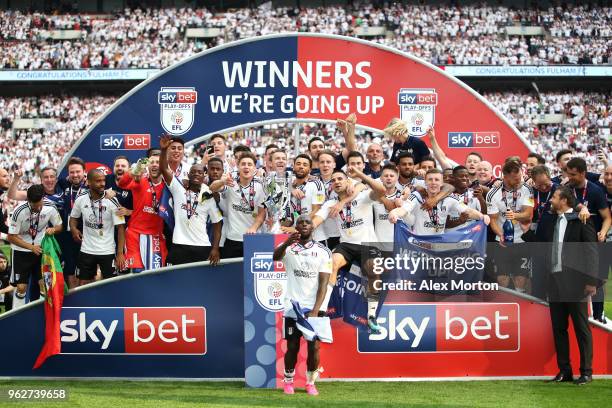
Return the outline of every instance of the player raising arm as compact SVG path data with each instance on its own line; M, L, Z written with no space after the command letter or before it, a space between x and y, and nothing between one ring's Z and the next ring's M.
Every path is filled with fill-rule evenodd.
M285 366L284 393L289 394L294 394L293 381L302 332L298 328L295 318L287 316L292 314L294 303L307 313L308 318L324 317L331 292L328 283L332 268L331 251L326 247L312 239L313 223L310 215L300 215L297 220L296 226L297 232L292 235L274 251L273 257L275 261L282 260L287 274L287 288L285 302L285 312L283 336L287 342L287 351L284 358ZM307 341L308 347L306 392L311 395L319 394L314 384L319 374L319 351L320 341L316 337L311 341ZM328 327L329 333L332 329Z

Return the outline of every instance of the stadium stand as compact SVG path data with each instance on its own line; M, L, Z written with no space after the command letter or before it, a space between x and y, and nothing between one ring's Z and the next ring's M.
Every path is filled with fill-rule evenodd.
M59 15L13 11L0 11L0 68L16 69L141 68L164 68L175 62L212 46L239 39L280 32L312 32L362 37L406 51L438 65L452 65L490 64L494 65L609 64L612 51L610 23L612 19L612 8L560 7L539 11L534 9L518 11L506 7L480 6L453 7L394 4L380 8L365 3L350 7L331 6L320 8L245 8L215 13L205 8L127 9L117 13L104 15Z

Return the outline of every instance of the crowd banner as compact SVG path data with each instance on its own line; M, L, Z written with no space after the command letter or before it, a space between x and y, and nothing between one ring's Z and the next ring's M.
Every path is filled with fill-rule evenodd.
M60 327L61 353L50 357L40 368L33 370L33 365L45 339L44 301L38 301L16 310L0 315L0 330L3 348L10 351L4 355L4 363L0 367L0 377L85 377L238 379L243 377L244 350L243 345L242 270L240 261L227 261L213 268L207 262L169 267L97 282L71 292L64 298Z
M311 122L333 123L353 112L357 113L358 126L379 133L392 117L399 117L406 122L410 136L424 137L429 126L435 126L437 139L449 158L462 163L470 151L482 152L496 167L497 174L508 150L524 158L529 151L527 143L515 127L495 108L471 88L439 68L404 52L360 39L331 35L300 33L287 33L245 39L209 49L182 61L148 78L121 98L91 126L64 159L72 155L81 157L93 167L109 168L117 154L125 155L132 161L143 156L147 148L158 145L158 137L163 133L183 137L189 145L215 134L266 123Z
M3 70L0 74L0 82L48 82L59 81L63 82L68 81L123 81L144 80L158 73L160 69L76 69L72 70Z
M568 65L540 66L535 65L513 66L490 66L484 65L470 66L449 65L438 67L450 75L461 78L509 77L572 78L597 77L612 77L612 67L608 66ZM85 69L63 70L3 70L0 74L0 82L62 82L71 81L76 82L109 81L143 81L159 73L161 69Z

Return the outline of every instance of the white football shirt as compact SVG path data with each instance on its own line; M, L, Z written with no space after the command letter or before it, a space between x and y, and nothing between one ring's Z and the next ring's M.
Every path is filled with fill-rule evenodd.
M332 255L330 249L315 241L311 241L303 245L299 243L295 243L288 247L282 260L287 274L287 288L285 300L285 310L291 309L291 300L297 301L302 308L312 309L315 305L318 287L319 273L332 273ZM326 311L329 296L326 296L324 301L319 311Z
M355 199L347 204L333 220L340 232L340 242L362 245L362 243L373 243L376 239L376 234L374 228L374 223L372 206L375 202L370 197L371 189L366 189L358 194ZM339 201L335 199L326 201L316 215L326 220L329 215L329 209Z
M456 193L452 193L451 196L455 198L468 207L476 210L480 212L481 208L480 202L474 195L474 191L472 188L468 188L463 194ZM460 213L454 209L449 212L448 220L456 220L460 217ZM470 220L465 223L456 227L452 228L445 228L445 231L452 231L464 227L469 224L476 220Z
M117 210L121 207L116 198L108 199L105 193L99 200L94 200L88 192L80 195L76 200L70 215L71 218L82 218L83 222L83 240L81 246L81 252L93 255L108 255L115 254L116 248L116 244L114 234L115 226L125 224L125 220L123 216L117 216Z
M373 204L375 224L374 224L377 240L382 243L394 243L394 224L388 221L389 213L382 202L378 201ZM392 201L396 200L397 198L401 198L402 192L396 189L395 193L386 196L386 198Z
M169 188L173 196L175 225L173 233L173 243L182 245L201 246L207 247L211 245L206 228L206 224L209 218L212 223L220 222L222 218L220 211L217 207L214 198L210 198L202 201L199 194L184 188L183 184L174 176Z
M340 236L340 232L337 224L334 218L329 218L324 221L321 227L317 228L313 234L314 239L318 241L326 240L326 239ZM320 177L321 184L322 183L325 195L325 201L337 199L337 194L333 191L331 179L327 181L325 181Z
M440 201L435 207L428 211L420 207L424 201L421 195L416 191L411 194L409 198L403 206L411 217L412 231L418 235L425 235L444 234L446 219L451 211L455 211L458 213L462 213L466 211L467 207L454 197L449 196ZM404 219L408 218L408 214L405 218Z
M10 218L9 225L9 229L8 233L12 235L18 235L21 239L30 244L40 245L44 237L46 228L48 227L49 223L54 226L61 225L62 221L61 216L51 201L43 199L43 207L39 213L32 212L31 207L27 201L16 207ZM11 248L17 251L27 252L31 252L30 250L11 244Z
M396 188L401 192L403 192L408 186L412 190L413 190L417 187L427 188L424 180L416 177L413 177L407 184L402 184L399 180L396 184Z
M521 186L514 190L506 189L503 184L490 190L486 197L487 211L488 215L498 214L496 222L499 227L503 229L503 225L506 220L505 215L506 211L511 210L515 212L521 212L524 207L534 207L533 203L532 190L528 185L523 183ZM519 225L514 223L514 242L519 243L524 242L521 237L523 233ZM495 240L499 240L498 236Z
M227 225L226 234L227 239L243 242L243 236L248 228L252 226L259 210L265 201L266 197L262 183L254 178L247 186L241 186L237 180L233 187L225 186L220 192L220 203L222 203L223 208L227 208L224 220Z

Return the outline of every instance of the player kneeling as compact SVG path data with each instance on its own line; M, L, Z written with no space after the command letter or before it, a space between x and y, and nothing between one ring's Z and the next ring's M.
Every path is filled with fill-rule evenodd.
M319 366L319 353L320 341L331 342L331 329L328 318L324 317L331 291L328 287L329 278L332 271L332 263L331 252L328 248L312 239L313 226L312 219L307 215L302 215L297 219L296 228L297 232L293 234L274 251L274 261L282 260L285 266L287 277L287 290L283 336L287 342L287 351L284 358L285 367L284 390L285 394L294 394L293 380L295 373L295 367L300 347L300 339L303 335L308 344L306 392L310 395L319 395L314 383L322 370Z

